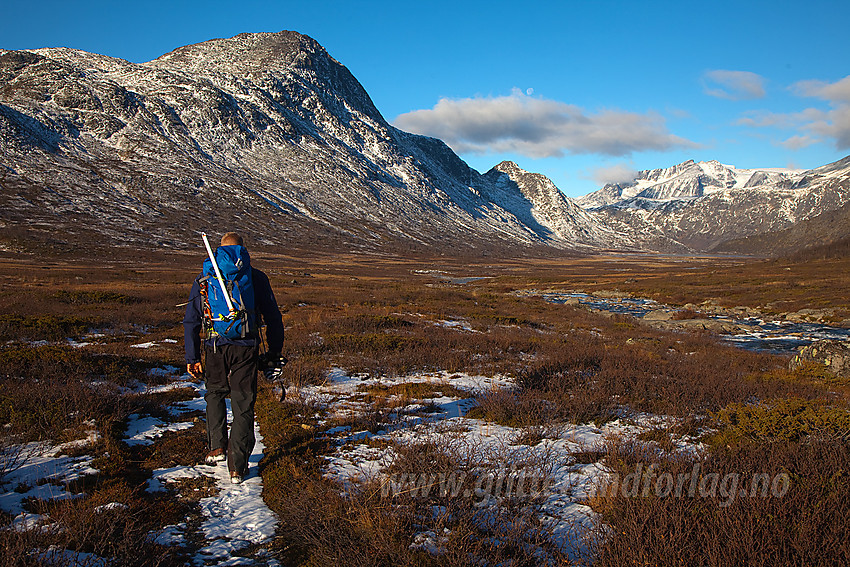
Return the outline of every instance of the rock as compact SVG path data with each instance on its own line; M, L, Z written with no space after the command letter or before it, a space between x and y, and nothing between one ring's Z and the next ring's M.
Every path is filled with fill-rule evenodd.
M756 327L749 325L735 323L728 320L699 318L685 320L675 321L676 326L687 329L696 330L705 330L717 333L726 334L738 334L747 332L751 332L757 329Z
M725 314L727 310L719 304L717 300L712 298L701 303L697 306L694 310L717 315Z
M826 319L832 318L835 314L835 310L830 308L820 309L813 309L805 308L793 313L789 313L785 316L787 320L793 322L822 322Z
M600 290L594 293L594 295L600 298L607 299L620 299L632 297L629 293L618 291L620 290Z
M841 377L850 377L850 341L828 340L822 340L803 347L798 350L798 354L793 357L789 364L791 370L798 368L808 362L817 362L826 366L828 370Z
M617 313L611 311L593 308L590 308L589 311L607 318L611 318L616 317Z
M651 311L644 315L643 320L646 321L670 321L673 316L673 311L660 309L659 310Z
M794 323L805 322L807 319L806 315L798 312L792 312L786 314L784 318L786 320Z

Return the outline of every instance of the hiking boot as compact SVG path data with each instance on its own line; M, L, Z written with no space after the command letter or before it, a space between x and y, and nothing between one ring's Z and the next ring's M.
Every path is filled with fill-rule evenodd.
M219 463L226 461L226 455L224 449L218 448L211 451L206 455L205 460L206 464L211 466L215 466Z
M243 476L236 472L231 470L230 475L230 480L232 484L241 484L243 481Z

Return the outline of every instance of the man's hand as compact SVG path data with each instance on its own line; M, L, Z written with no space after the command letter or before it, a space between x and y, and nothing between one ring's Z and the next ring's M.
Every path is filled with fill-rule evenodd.
M266 353L260 356L259 368L263 373L266 379L271 382L274 382L280 379L282 374L282 367L288 362L286 358L279 355L275 355L268 353Z
M187 372L194 378L199 380L203 379L203 368L201 362L187 364Z

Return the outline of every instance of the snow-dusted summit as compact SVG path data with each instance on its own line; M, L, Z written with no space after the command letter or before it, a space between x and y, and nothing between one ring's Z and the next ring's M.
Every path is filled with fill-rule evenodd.
M489 194L491 199L514 211L522 209L525 216L524 222L529 225L537 223L551 231L556 237L565 241L597 247L628 246L625 236L616 233L601 223L591 214L581 208L571 199L563 194L550 179L541 174L527 172L511 161L503 161L483 176L493 183ZM533 205L528 209L526 203Z
M710 251L726 241L785 229L796 223L840 207L850 200L850 158L813 170L769 169L739 169L715 161L697 162L690 160L670 168L642 171L629 183L608 185L576 201L594 215L597 221L629 235L635 243L647 249L686 251Z
M781 169L738 169L733 166L724 165L716 161L700 162L688 161L669 168L642 171L629 183L607 185L598 191L577 199L578 204L587 209L593 209L620 203L626 206L642 201L665 201L694 199L726 190L750 188L769 184L774 185L790 184L790 180L795 174L799 174L801 170Z
M440 140L406 133L388 125L358 81L313 39L294 32L245 34L183 47L143 65L66 48L0 52L0 210L9 235L61 244L93 230L109 243L181 247L197 245L197 231L230 229L244 231L255 242L279 246L322 246L336 250L391 248L473 252L510 247L575 248L605 242L599 235L584 235L586 226L571 231L557 210L538 218L519 187L475 172Z

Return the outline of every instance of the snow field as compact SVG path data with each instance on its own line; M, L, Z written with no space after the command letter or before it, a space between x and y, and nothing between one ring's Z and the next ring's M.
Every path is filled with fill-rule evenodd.
M274 535L278 520L262 499L263 483L256 470L265 450L259 428L255 425L256 444L250 458L249 474L240 486L231 484L226 464L214 467L202 464L155 470L145 489L150 492L168 490L169 485L182 479L205 478L213 480L215 494L200 500L199 505L203 518L199 533L205 541L196 552L192 561L197 565L227 565L256 564L264 549L255 550L250 557L235 556L247 548L265 543ZM99 432L90 430L87 438L63 444L33 443L2 448L2 461L6 474L0 478L0 509L12 516L12 529L26 531L35 529L50 530L53 525L49 516L25 512L24 503L27 499L54 501L82 497L69 491L68 484L89 475L96 475L100 472L91 466L94 457L87 455L72 457L62 454L72 449L77 453L99 440ZM130 446L154 444L166 432L192 428L192 421L176 421L169 423L158 418L134 414L129 417L124 441ZM176 367L156 369L155 374L173 378L168 384L151 388L140 386L141 391L162 392L178 388L191 388L196 395L193 399L171 405L168 410L175 417L205 408L203 383L194 382L188 374L178 376ZM58 564L109 564L108 560L93 555L52 548L41 552L44 560ZM151 539L159 544L182 546L187 545L189 523L182 522L151 533ZM276 565L273 559L264 556L259 562L265 565ZM114 502L97 508L105 510L124 505ZM232 418L228 401L228 418Z
M465 416L476 404L472 396L494 389L514 388L512 380L503 376L489 377L443 372L411 375L395 379L382 379L348 373L335 367L324 385L306 387L298 393L308 401L324 407L328 415L325 426L370 410L362 394L369 386L430 383L437 394L442 384L469 392L469 399L445 396L410 401L408 405L398 408L376 432L352 429L350 425L331 426L323 432L335 444L335 451L325 456L325 475L339 482L345 490L356 490L367 483L378 483L388 495L395 490L409 492L434 484L434 494L459 485L475 476L474 486L468 483L457 493L479 509L495 509L516 496L533 494L540 496L539 515L564 553L574 559L586 556L598 515L586 504L596 487L606 479L608 472L599 460L607 443L616 438L631 438L670 420L646 415L618 419L598 427L594 424L556 424L538 433L542 438L532 440L530 445L523 444L529 433L527 428L504 426ZM455 455L463 455L464 467L448 476L425 472L417 477L388 473L398 455L399 448L431 443ZM440 553L440 542L447 535L426 530L415 535L410 547ZM579 462L576 454L599 454L593 462ZM682 440L678 450L692 451L698 448ZM420 410L427 405L428 413Z

